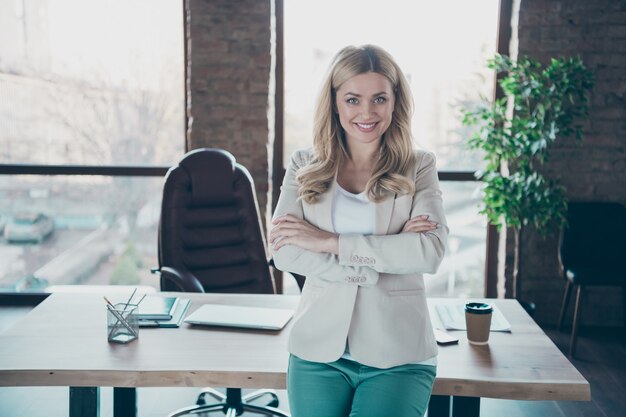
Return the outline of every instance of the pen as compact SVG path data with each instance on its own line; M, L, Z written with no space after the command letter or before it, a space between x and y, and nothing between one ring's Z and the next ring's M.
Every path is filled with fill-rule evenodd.
M138 314L138 317L140 317L139 307L139 306L146 296L148 294L144 294L135 305L136 305L136 314ZM141 319L139 318L139 319L140 321Z
M144 294L141 298L137 303L136 305L139 306L139 305L143 300L146 296L148 294Z
M106 296L103 296L104 299L106 303L109 306L114 309L115 308L114 306Z
M125 304L124 311L127 309L129 305L137 290L137 288L135 288L131 294L128 300Z

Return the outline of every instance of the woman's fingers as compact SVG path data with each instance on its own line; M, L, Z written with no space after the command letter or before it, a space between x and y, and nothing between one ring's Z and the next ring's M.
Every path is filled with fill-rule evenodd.
M270 234L270 243L273 243L273 241L280 237L295 236L299 231L307 230L300 225L282 225L282 226L272 229L272 232Z
M291 244L297 246L297 241L295 237L291 237L283 236L281 237L275 241L273 245L275 251L277 251L283 246Z
M272 222L274 225L270 231L269 243L273 245L275 251L286 245L292 245L317 252L336 252L336 237L333 233L324 231L312 225L306 221L292 215L285 215L277 218Z
M286 230L290 229L299 228L306 222L294 216L290 215L284 215L278 217L272 221L273 226L271 230L270 229L269 243L273 243L277 238L284 234Z
M289 222L298 221L302 222L303 220L297 217L290 214L287 214L279 216L278 217L274 219L272 223L274 224L278 224L282 222Z
M279 239L274 242L273 243L273 247L275 251L277 251L283 246L285 238L280 238L282 239Z
M312 232L318 230L304 220L303 220L292 215L283 215L273 220L274 227L270 230L269 243L272 244L278 240L284 240L285 237L292 237L297 235L301 232L306 233L307 231ZM279 246L284 246L284 242Z
M435 229L438 227L438 223L433 221L428 220L429 216L427 215L419 215L407 221L403 228L402 232L408 232L421 233L430 231Z
M403 232L407 232L420 233L431 231L437 228L436 226L430 225L414 225L404 229Z

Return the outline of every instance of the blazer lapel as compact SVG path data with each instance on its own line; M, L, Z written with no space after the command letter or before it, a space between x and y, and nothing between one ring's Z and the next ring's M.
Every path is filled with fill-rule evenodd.
M323 230L335 232L332 220L332 207L336 186L336 174L328 190L320 196L318 200L314 205L317 223L316 226Z
M375 235L384 235L388 233L388 231L393 211L395 200L395 195L390 193L384 200L380 202L375 205Z

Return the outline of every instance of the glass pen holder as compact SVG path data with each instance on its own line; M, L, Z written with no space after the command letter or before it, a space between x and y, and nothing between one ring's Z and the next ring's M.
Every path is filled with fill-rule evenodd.
M137 314L137 305L135 304L118 303L113 306L107 305L107 340L111 343L128 343L138 338L139 328Z

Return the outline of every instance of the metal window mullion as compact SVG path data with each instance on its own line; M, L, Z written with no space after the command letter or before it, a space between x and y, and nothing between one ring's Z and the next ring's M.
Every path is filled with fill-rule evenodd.
M87 175L110 176L164 176L170 167L164 166L95 166L73 165L46 165L24 164L0 164L0 175Z

